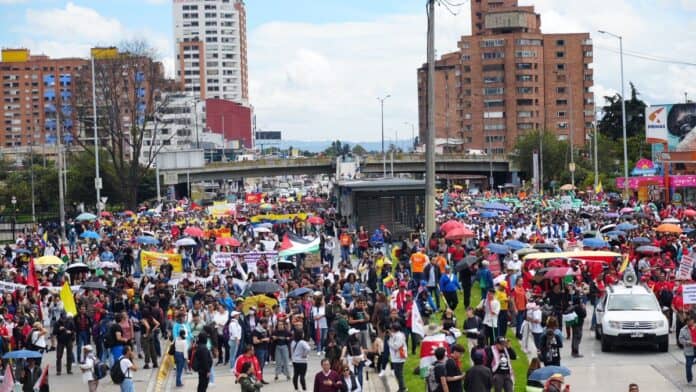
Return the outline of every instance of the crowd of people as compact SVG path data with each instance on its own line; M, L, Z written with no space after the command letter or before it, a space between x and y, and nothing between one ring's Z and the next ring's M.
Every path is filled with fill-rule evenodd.
M440 335L447 344L435 350L422 382L431 392L513 392L516 364L526 354L530 389L563 391L563 374L552 374L542 381L530 376L547 366L562 367L561 348L569 340L573 357L582 357L580 346L585 319L595 326L592 308L609 285L617 283L628 266L634 269L640 281L652 288L661 305L667 307L679 344L685 346L688 382L696 333L689 305L684 305L674 271L694 244L687 227L696 210L634 202L626 205L608 196L577 198L571 208L558 208L559 198L533 199L505 195L474 197L452 190L439 197L438 231L392 234L387 226L351 228L324 197L306 197L300 202L271 197L226 204L225 210L205 209L187 200L155 208L77 217L67 226L66 242L55 227L41 227L5 247L1 275L4 291L0 308L0 350L5 354L19 350L56 353L55 376L78 368L91 392L98 390L100 381L109 377L125 392L134 391L133 374L160 366L163 356L173 355L176 387L183 386L183 374L198 373L198 392L215 383L216 372L233 372L242 391L258 391L271 382L291 382L295 391L362 391L372 371L380 378L392 372L401 392L406 392L406 358L420 353L421 342ZM560 259L524 260L524 254L540 250L555 251L584 248L611 250L625 256L599 263ZM32 387L41 377L41 356L23 360L16 379ZM654 231L658 222L671 219L684 223L678 231ZM320 357L322 370L307 381L308 363L312 355ZM567 274L547 276L553 268L566 268ZM524 353L514 351L510 339L519 340ZM637 250L647 244L659 249L647 254Z

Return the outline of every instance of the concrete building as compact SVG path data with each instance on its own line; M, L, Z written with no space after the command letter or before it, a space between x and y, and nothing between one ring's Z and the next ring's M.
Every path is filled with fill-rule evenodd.
M0 147L3 152L29 146L42 146L46 143L51 144L56 143L57 119L57 108L62 109L62 115L60 119L64 141L71 142L77 120L73 102L73 95L75 91L75 79L88 64L88 60L76 58L52 59L44 55L32 55L28 49L3 49L1 53L2 57L0 64L0 78L2 85L0 92L2 126L0 130Z
M174 0L173 5L176 63L176 78L183 90L193 92L202 100L212 98L228 100L248 105L248 74L245 6L243 0Z
M554 133L561 139L571 139L574 146L583 146L592 126L594 109L592 56L592 42L588 33L558 34L543 34L541 30L541 16L535 12L533 6L519 6L517 0L471 0L472 36L462 36L458 44L458 51L442 55L436 62L435 82L435 120L436 138L447 140L446 151L490 150L495 154L510 153L518 136L531 131L545 129ZM419 127L420 140L424 140L427 127L427 63L418 69Z
M253 142L253 112L249 107L230 101L219 99L207 99L205 102L205 114L206 128L211 132L224 136L225 141L248 148L252 148Z

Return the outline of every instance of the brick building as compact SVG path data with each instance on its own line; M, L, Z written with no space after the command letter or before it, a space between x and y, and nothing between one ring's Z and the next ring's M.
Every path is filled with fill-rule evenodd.
M587 133L592 129L594 97L590 90L593 84L592 55L592 44L589 33L557 34L541 34L541 16L535 13L533 6L518 6L518 0L471 0L472 36L462 36L458 44L458 51L443 55L436 62L435 81L435 127L437 141L446 140L450 150L459 151L477 149L498 154L511 152L519 135L538 129L544 129L556 133L560 139L572 139L573 145L584 145ZM427 127L427 63L418 69L419 127L420 140L424 140Z
M207 99L205 102L205 120L207 128L212 132L222 134L226 141L237 141L239 145L247 148L251 148L253 143L252 134L252 122L253 112L249 107L230 101L219 99Z

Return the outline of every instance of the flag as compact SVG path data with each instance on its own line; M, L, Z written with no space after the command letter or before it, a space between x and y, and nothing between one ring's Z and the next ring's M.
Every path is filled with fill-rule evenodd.
M427 336L421 341L420 354L420 359L419 368L421 377L424 378L427 376L429 368L436 360L434 351L440 347L444 347L449 355L449 344L448 346L444 333L431 336Z
M70 286L67 281L63 285L60 291L60 298L63 303L64 309L67 314L75 316L77 312L76 306L73 294L71 290Z
M33 390L36 391L40 391L42 386L48 386L48 369L49 365L46 365L43 370L40 377L39 378L34 385Z
M0 384L0 392L13 392L14 382L12 371L12 366L6 366L6 368L4 378L2 384Z
M425 326L417 305L414 302L411 311L411 317L412 333L417 334L424 338L425 334Z
M626 269L628 265L629 261L629 257L628 254L624 254L623 257L623 261L620 267L619 272L619 273L623 273Z
M35 266L33 257L31 257L29 265L29 269L27 279L27 285L36 289L38 288L38 281L36 275Z
M537 217L536 224L536 228L540 230L541 228L541 214L538 214Z
M59 254L60 257L66 256L70 255L69 254L67 249L64 244L63 246L61 243L61 246Z
M603 187L601 182L602 181L598 182L598 184L595 188L595 193L602 193L603 191Z
M315 253L319 252L320 237L313 240L309 240L299 237L291 237L286 234L283 238L281 245L281 249L279 253L279 256L284 258L295 255L299 254L310 253Z

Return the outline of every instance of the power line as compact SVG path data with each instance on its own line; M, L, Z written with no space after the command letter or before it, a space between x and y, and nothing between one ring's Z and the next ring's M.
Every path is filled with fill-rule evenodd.
M625 56L637 58L649 61L671 64L689 66L696 66L696 63L689 62L657 56L643 53L639 52L631 51L624 50L623 53ZM596 48L618 54L620 54L620 51L614 48L604 46L600 45L594 45Z

